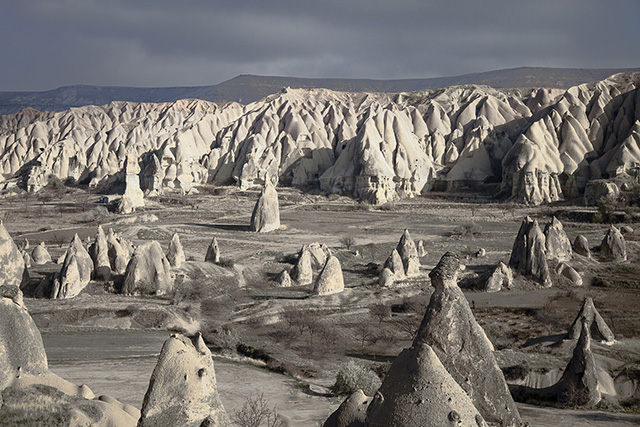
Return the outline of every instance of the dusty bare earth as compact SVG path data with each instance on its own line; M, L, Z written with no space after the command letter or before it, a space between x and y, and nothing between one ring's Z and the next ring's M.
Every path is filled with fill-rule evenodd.
M533 373L552 367L548 381L567 364L570 350L551 348L543 343L523 348L528 339L564 334L579 309L584 296L591 296L619 340L613 347L593 346L597 355L631 364L640 363L638 339L640 296L640 231L627 237L629 261L621 265L578 257L571 263L585 278L585 286L577 288L555 275L553 288L543 289L530 280L516 276L516 289L489 295L471 288L497 261L507 261L522 218L530 214L543 224L558 213L571 240L584 233L593 248L599 244L608 226L571 220L574 211L589 212L566 204L540 208L449 199L437 194L373 208L346 198L302 193L296 189L279 189L282 229L265 235L248 232L249 218L259 192L224 187L214 190L205 187L199 196L166 195L148 202L146 208L129 217L117 216L96 202L103 196L75 189L46 200L32 195L3 200L0 209L5 225L18 244L26 237L32 246L44 239L55 261L75 232L83 239L95 235L97 225L113 229L136 244L155 239L166 249L173 233L178 231L188 260L185 266L174 271L179 284L177 294L163 297L126 297L113 294L113 286L95 281L77 298L66 301L27 299L26 304L44 336L53 371L74 382L87 384L98 394L105 393L139 406L161 345L170 329L193 333L200 329L217 352L218 387L225 406L232 413L252 391L259 390L295 425L312 425L323 420L341 401L319 395L333 383L338 368L348 360L356 360L383 373L395 356L410 343L431 293L427 274L446 250L461 253L467 268L460 282L477 318L495 345L502 366L518 365L525 357ZM274 279L281 270L291 268L292 256L305 244L318 241L327 244L342 262L346 288L343 293L324 297L310 296L310 287L277 288ZM521 407L523 418L536 426L566 425L621 426L640 422L639 414L623 414L624 407L607 407L581 411L525 405ZM423 276L390 290L377 287L377 270L395 246L404 228L408 228L414 240L422 239L428 254L421 259ZM234 346L239 342L258 348L286 363L299 380L239 362ZM220 266L202 262L208 245L215 235L220 245L223 261ZM283 320L283 312L303 311L308 324L298 327ZM31 269L33 281L60 266L48 265ZM390 307L389 315L378 319L369 310L377 304ZM100 346L85 337L107 333ZM480 247L486 249L486 257L473 256ZM347 250L345 236L355 241Z

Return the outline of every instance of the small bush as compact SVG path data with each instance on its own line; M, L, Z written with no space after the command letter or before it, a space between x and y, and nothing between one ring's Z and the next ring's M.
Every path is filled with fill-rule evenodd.
M270 408L268 402L262 394L255 396L249 396L245 401L242 407L231 415L231 421L236 425L240 427L284 427L284 424L280 418L275 407Z
M341 367L337 374L335 383L332 387L332 392L337 395L349 395L361 388L366 395L373 395L381 385L381 381L374 371L355 362L351 361Z
M222 267L231 269L232 268L235 266L235 263L233 259L227 258L223 258L216 264Z
M345 236L340 239L340 243L348 250L352 250L351 249L355 244L355 238L351 236Z

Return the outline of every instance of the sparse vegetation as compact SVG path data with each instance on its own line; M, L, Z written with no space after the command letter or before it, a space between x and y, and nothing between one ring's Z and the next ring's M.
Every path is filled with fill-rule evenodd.
M361 388L366 395L372 395L381 386L381 381L374 371L353 361L349 361L338 370L335 383L332 387L332 392L337 395L348 395Z
M263 393L247 397L243 405L230 417L232 422L239 427L284 427L285 425L279 417L276 407L271 407L265 398Z

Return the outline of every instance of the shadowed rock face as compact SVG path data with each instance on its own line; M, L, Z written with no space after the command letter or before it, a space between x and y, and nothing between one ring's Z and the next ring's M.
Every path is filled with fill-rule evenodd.
M199 335L194 345L188 338L181 335L174 335L164 343L154 370L143 402L140 419L138 423L138 427L159 427L176 426L193 427L208 426L225 427L231 424L218 395L213 359L210 352Z
M429 274L434 291L414 341L414 348L424 343L431 347L448 372L469 396L484 419L488 422L495 422L507 426L521 426L521 420L502 373L493 354L493 347L482 329L476 321L465 297L457 284L457 276L460 269L460 263L457 255L447 252L443 256L438 264Z
M366 413L368 407L371 401L371 397L365 395L362 390L357 390L349 396L331 416L324 422L323 427L365 427Z
M251 219L250 230L256 232L269 232L278 229L280 226L280 218L279 211L278 196L274 186L271 183L269 179L267 182L254 208Z
M144 294L165 294L173 289L173 280L170 273L170 266L158 242L153 241L137 247L135 252L126 269L122 293L128 295L141 293Z
M334 256L330 256L327 261L323 269L320 273L316 281L313 291L314 294L321 295L328 295L344 291L344 284L341 266L339 260Z
M118 274L124 274L130 260L131 254L129 251L128 245L116 236L111 228L107 236L108 252L111 268L112 271Z
M207 250L207 252L205 256L205 261L208 262L215 263L219 263L220 261L220 251L218 243L216 237L214 237L211 242Z
M431 347L425 344L417 344L410 348L403 350L391 366L381 386L367 410L366 425L372 427L400 426L439 427L451 425L477 427L486 425L481 415L465 392L447 371Z
M615 226L611 225L600 246L601 253L610 260L618 262L627 261L626 241L620 232Z
M170 244L168 249L167 258L169 262L172 267L180 267L186 260L182 245L179 238L179 236L176 232L172 237Z
M565 261L571 259L572 250L572 246L570 241L563 229L562 223L557 218L553 217L552 221L545 226L545 244L547 256L549 258L554 258L561 261Z
M523 221L515 240L509 262L509 266L522 273L535 278L547 287L552 285L546 258L545 243L545 237L536 221L527 216Z
M0 290L0 336L0 391L15 379L18 373L24 374L39 375L48 372L47 359L41 336L34 322L24 306L18 303L21 299L21 291L14 285L1 285Z
M613 342L615 338L613 333L597 310L591 297L586 297L582 306L577 316L569 329L568 336L569 339L578 339L582 330L583 324L589 329L590 335L595 339L608 342Z
M0 222L0 264L3 268L0 268L0 286L7 285L18 287L27 282L29 277L27 269L25 265L24 259L15 243L7 231L2 222Z

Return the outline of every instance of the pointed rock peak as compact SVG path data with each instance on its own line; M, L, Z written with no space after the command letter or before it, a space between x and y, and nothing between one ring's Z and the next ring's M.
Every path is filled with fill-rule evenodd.
M626 242L619 229L618 229L613 225L611 225L604 238L601 243L600 250L605 257L613 261L620 262L627 260Z
M372 399L359 389L351 394L329 418L324 422L323 427L364 427L366 420L366 411Z
M106 236L102 226L100 224L97 228L96 240L106 240Z
M182 244L181 244L178 233L174 233L170 242L167 255L167 258L172 267L181 267L186 260Z
M215 238L214 236L207 250L207 252L205 256L205 261L215 263L219 263L220 261L220 251L216 236Z
M327 260L325 265L318 277L313 292L318 295L328 295L344 291L344 284L341 266L339 260L334 256L330 256Z
M28 280L28 271L23 256L12 238L2 223L0 221L0 286L7 285L19 287Z
M452 377L429 345L419 344L402 351L392 364L381 386L367 410L366 425L371 426L439 427L451 425L474 426L486 426L484 420L468 395Z
M533 220L528 215L523 221L513 245L512 251L509 262L509 266L522 273L533 277L547 287L552 285L547 262L545 245L546 239L539 226L537 220Z
M582 331L583 324L588 328L591 336L595 339L607 342L612 342L615 340L615 336L598 311L595 306L592 298L586 297L582 306L577 316L569 329L568 336L569 339L577 339Z
M384 268L388 268L395 275L400 279L404 276L404 268L402 260L397 250L398 249L393 249L393 250L387 259L384 265Z

